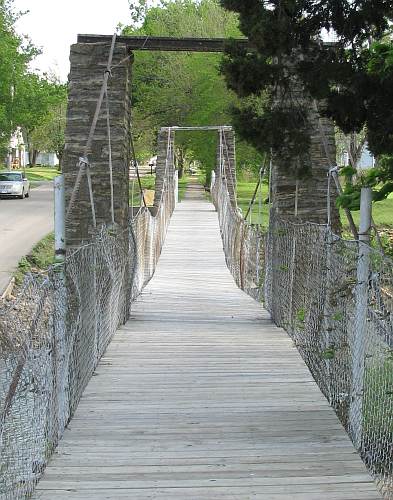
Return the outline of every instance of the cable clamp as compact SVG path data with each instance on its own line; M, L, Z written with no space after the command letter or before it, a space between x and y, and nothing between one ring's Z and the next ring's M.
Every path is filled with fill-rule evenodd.
M83 157L79 157L79 167L82 167L84 165L89 166L89 161L87 157L85 156L81 156Z
M330 168L327 175L330 177L333 173L338 173L339 169L339 168L336 164L336 166Z

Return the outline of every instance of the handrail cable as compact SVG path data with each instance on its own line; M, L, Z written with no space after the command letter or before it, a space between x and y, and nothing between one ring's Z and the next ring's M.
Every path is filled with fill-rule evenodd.
M255 188L252 198L249 203L247 212L244 218L246 221L247 219L251 209L255 202L255 201L260 185L265 173L268 155L266 154L264 158L264 162L259 171L259 177L258 182Z
M130 139L131 151L133 158L133 163L136 173L139 187L140 191L141 199L143 202L144 207L147 208L147 206L144 194L139 171L139 167L138 162L136 156L134 144L132 134L130 134Z

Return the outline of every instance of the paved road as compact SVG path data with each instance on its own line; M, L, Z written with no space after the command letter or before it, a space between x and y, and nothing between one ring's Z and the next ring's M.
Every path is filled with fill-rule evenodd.
M18 263L22 256L26 255L40 239L53 230L53 188L51 182L36 188L31 191L30 197L22 200L16 199L0 199L0 294L3 292L16 268Z

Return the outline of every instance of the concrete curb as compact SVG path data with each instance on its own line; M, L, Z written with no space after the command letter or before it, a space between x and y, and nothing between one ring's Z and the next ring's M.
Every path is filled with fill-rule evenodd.
M15 279L16 278L12 277L9 283L6 287L4 291L1 296L1 299L4 300L4 299L8 300L12 298L12 293L15 286Z

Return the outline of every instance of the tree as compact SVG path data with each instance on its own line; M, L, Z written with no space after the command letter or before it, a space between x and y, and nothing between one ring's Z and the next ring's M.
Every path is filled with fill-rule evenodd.
M61 153L62 130L64 119L64 104L66 93L66 87L58 82L55 77L46 75L41 76L29 71L28 64L39 52L32 44L28 38L19 36L15 30L15 23L21 14L13 13L13 0L0 0L0 147L0 153L2 157L7 148L10 136L17 126L21 126L29 143L30 153L30 161L34 164L37 153L41 149L47 149L43 146L43 142L50 148Z
M228 90L219 71L220 55L215 54L146 52L136 52L133 70L133 134L136 139L136 147L139 152L145 152L146 157L151 155L158 128L169 125L190 126L231 124L230 107L237 99L234 93ZM143 25L135 24L122 30L124 34L160 36L172 36L219 37L239 36L237 17L223 9L216 0L204 0L197 2L190 0L178 0L145 10ZM211 171L215 164L216 136L211 133L196 132L192 134L179 132L176 136L176 142L184 155L191 155L199 160L206 171ZM257 163L261 161L260 155L250 145L244 144L240 151L245 153Z
M66 108L66 98L64 94L64 100L54 104L44 118L40 125L33 129L30 135L30 141L29 145L32 151L36 152L40 151L55 152L59 160L59 168L61 169L65 143Z
M16 123L21 126L25 133L29 147L30 164L35 165L36 158L39 151L52 148L51 141L58 142L58 137L59 125L62 121L58 114L59 112L64 113L60 108L65 105L66 95L66 89L65 85L59 83L55 77L46 75L42 77L33 73L27 73L15 84L14 107L14 118ZM59 131L61 135L63 129Z
M15 14L12 9L12 0L0 0L0 109L0 157L3 157L7 149L10 136L18 124L16 116L15 89L17 84L23 77L27 71L27 67L28 63L38 52L28 39L19 36L15 31L14 25L19 15Z
M372 42L381 39L388 29L393 18L393 6L390 0L370 0L366 2L356 2L352 0L275 0L263 2L259 0L221 0L222 5L239 15L241 30L249 39L255 50L240 49L235 45L228 46L227 55L222 68L229 86L242 98L246 98L234 113L242 134L254 143L257 138L261 148L284 149L294 157L298 157L309 148L309 131L307 110L292 97L291 88L295 80L316 100L324 103L322 111L327 117L332 118L345 134L349 134L366 130L367 142L371 151L377 156L393 154L393 72L391 43ZM335 34L335 44L327 44L322 41L323 31ZM385 164L378 178L381 182L389 169ZM388 192L385 184L384 196Z

